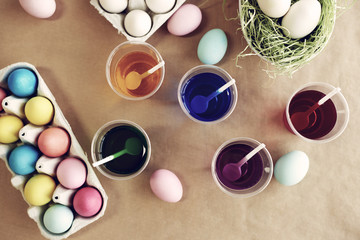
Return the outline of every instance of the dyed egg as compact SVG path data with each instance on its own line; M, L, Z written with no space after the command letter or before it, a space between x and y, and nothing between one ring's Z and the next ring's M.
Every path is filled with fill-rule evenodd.
M283 16L287 13L289 9L291 4L291 0L257 0L257 2L261 10L268 16L274 18L279 18Z
M159 14L165 13L170 11L174 6L176 2L176 0L145 0L146 2L147 7L153 12Z
M69 207L59 204L55 204L48 208L45 212L43 218L43 222L46 229L50 232L56 234L60 234L66 232L72 225L74 219L74 215L72 211Z
M39 136L37 143L39 148L42 153L49 157L53 157L53 158L62 156L63 155L69 150L70 144L70 139L69 135L65 129L58 127L52 127L44 130Z
M160 199L167 202L178 202L182 198L183 192L182 184L181 183L177 176L172 172L168 170L164 169L159 169L152 174L150 180L150 185L151 189L156 196Z
M37 90L38 82L38 81L37 77L35 73L29 69L24 68L20 68L12 71L9 75L7 81L8 86L11 92L18 97L28 97L35 94Z
M123 11L127 8L128 4L128 0L99 0L99 3L102 8L108 12L113 13L119 13Z
M321 14L321 4L316 0L300 0L295 3L291 6L289 10L283 18L281 24L284 28L283 33L291 38L296 39L305 37L309 34L315 29L319 22Z
M54 108L50 100L44 97L40 96L38 96L31 98L25 105L25 110L24 108L25 115L29 122L35 125L41 126L44 125L48 124L52 121L54 114Z
M20 118L17 117L12 115L3 115L5 116L0 116L0 143L8 144L9 143L13 143L19 140L19 132L22 127L23 127L23 123Z
M27 182L24 188L24 197L26 201L30 204L34 206L41 206L46 204L50 202L52 198L53 193L56 187L56 183L55 183L54 179L47 175L43 174L37 174L30 178Z
M171 16L167 23L167 28L170 33L177 36L183 36L188 34L192 32L197 28L198 28L202 20L202 14L200 8L193 4L184 4Z
M13 150L11 152L9 156L9 160L8 161L10 169L16 174L21 175L26 175L35 172L35 167L36 163L40 156L41 155L37 148L31 145L26 144L17 147Z
M3 109L2 103L3 101L7 96L7 95L6 91L2 88L0 86L0 111L4 110Z
M221 60L224 56L226 52L228 43L226 35L223 30L219 29L213 29L204 34L204 35L200 40L199 45L198 43L197 53L199 60L205 64L215 64L221 61Z
M61 161L57 168L56 175L61 185L65 187L70 189L74 189L78 188L84 184L86 179L87 173L87 169L84 163L80 160L76 158L68 158Z
M91 217L97 214L101 209L103 200L101 195L99 191L96 189L92 187L86 187L82 188L76 192L73 201L73 205L74 209L80 216L87 217Z
M152 21L150 16L149 15L149 14L142 10L137 9L131 11L125 16L124 21L124 25L126 32L130 35L134 37L141 37L147 34L150 30L152 25Z
M304 152L300 151L293 151L286 154L279 158L275 165L274 171L274 175L277 181L282 184L287 186L291 186L296 184L300 182L306 175L308 171L309 167L309 158Z
M20 4L25 11L32 16L36 17L37 18L47 18L51 17L54 13L56 9L56 4L55 0L19 0Z

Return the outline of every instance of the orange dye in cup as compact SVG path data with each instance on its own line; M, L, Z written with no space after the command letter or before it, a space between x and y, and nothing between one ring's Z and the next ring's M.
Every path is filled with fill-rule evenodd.
M154 91L160 83L161 77L161 68L143 79L142 80L140 85L137 89L129 90L126 86L125 79L128 74L133 71L138 72L140 75L151 69L153 67L158 64L158 61L152 56L144 52L137 51L129 53L122 58L120 60L117 65L115 74L117 86L122 93L129 96L134 97L142 97L147 95Z

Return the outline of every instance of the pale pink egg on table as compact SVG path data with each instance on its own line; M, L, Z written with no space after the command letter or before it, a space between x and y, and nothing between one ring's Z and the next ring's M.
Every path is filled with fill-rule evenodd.
M182 185L178 177L172 172L168 170L164 169L159 169L152 174L150 180L150 185L151 189L156 196L160 199L167 202L177 202L181 200L183 194L183 190Z
M184 4L171 16L167 23L167 28L170 33L177 36L183 36L188 34L192 32L197 28L198 28L202 20L202 14L200 8L193 4Z
M32 16L38 18L47 18L51 17L54 13L56 9L56 4L55 0L19 0L20 4L25 11Z

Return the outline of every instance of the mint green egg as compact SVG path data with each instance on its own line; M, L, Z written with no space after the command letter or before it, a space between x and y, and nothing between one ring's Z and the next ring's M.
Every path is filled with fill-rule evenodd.
M205 64L216 64L221 61L225 54L227 50L228 43L226 35L224 31L220 29L216 28L216 29L209 30L208 32L204 34L202 38L200 39L197 50L197 54L200 61Z
M46 229L50 232L56 234L60 234L66 232L72 225L74 219L74 215L71 209L68 207L64 205L58 204L54 204L45 211L43 218L43 222Z
M308 156L304 152L296 150L288 153L279 158L275 165L274 170L274 175L277 181L282 184L287 186L291 186L296 184L303 180L307 173L309 168L309 160Z

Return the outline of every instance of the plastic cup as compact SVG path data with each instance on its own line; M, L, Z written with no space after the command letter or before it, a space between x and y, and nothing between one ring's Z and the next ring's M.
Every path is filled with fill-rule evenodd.
M165 74L165 67L163 66L153 73L142 80L140 85L137 89L131 90L126 87L125 79L128 74L133 71L137 72L141 75L159 63L163 61L163 60L159 52L151 45L145 42L130 41L126 41L117 46L109 55L106 66L106 75L108 83L114 92L125 99L132 100L142 100L150 97L156 93L162 84Z
M284 114L284 122L287 129L292 133L309 142L325 143L333 140L340 136L347 126L349 119L349 108L346 100L342 93L340 92L336 94L323 104L318 107L315 111L309 115L309 125L304 129L296 129L290 117L296 112L300 111L304 112L319 101L324 96L336 88L328 83L314 82L313 83L309 83L296 90L294 94L289 99Z
M198 114L191 106L191 101L197 96L202 96L207 97L228 82L232 80L232 77L222 68L212 65L199 65L189 70L182 78L178 87L178 100L181 108L186 115L195 122L206 123L216 123L224 120L228 118L234 110L237 102L238 93L237 92L236 84L232 85L220 94L208 101L207 111Z
M242 176L235 181L230 181L223 176L222 171L226 164L238 162L246 155L262 143L250 138L239 137L231 139L222 144L216 151L212 160L211 170L213 178L217 186L224 192L232 197L245 198L253 196L259 193L265 189L271 180L273 172L273 164L271 155L266 148L262 149L249 160L241 167L242 172Z
M125 120L114 120L103 125L94 135L91 146L91 153L93 162L96 162L106 157L122 150L125 148L125 143L127 139L136 137L140 140L143 146L143 150L141 154L137 155L125 154L107 163L97 166L96 167L103 175L109 178L117 180L125 180L130 179L140 174L146 167L150 161L151 151L151 145L150 140L144 129L137 124L133 122Z

